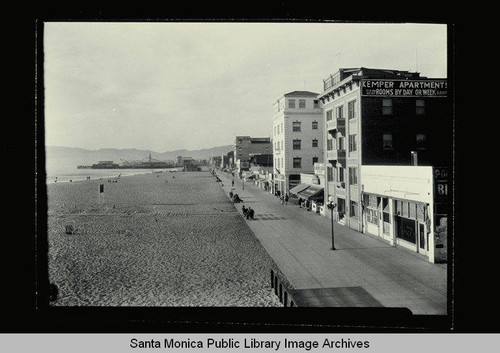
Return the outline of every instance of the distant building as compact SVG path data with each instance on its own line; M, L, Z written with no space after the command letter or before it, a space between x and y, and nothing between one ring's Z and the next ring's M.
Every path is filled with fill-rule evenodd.
M446 239L448 215L445 191L448 187L448 169L451 158L452 132L446 79L431 79L407 71L361 68L341 69L324 80L324 90L318 97L322 103L323 110L326 175L325 201L331 198L336 205L333 217L340 223L364 233L369 233L387 240L392 244L410 249L426 257L430 262L446 261Z
M234 150L231 151L227 153L228 158L228 162L229 168L233 169L235 167Z
M273 146L274 190L278 190L282 193L288 193L290 189L300 184L300 173L314 173L314 163L323 163L323 137L324 125L322 121L322 112L317 93L306 91L295 91L286 94L276 101L273 108Z
M268 154L272 152L272 148L271 139L268 137L253 138L249 136L236 136L234 148L234 155L236 167L238 172L249 170L250 164L250 154Z
M221 168L228 168L229 164L229 156L226 154L221 156L222 163L221 164Z
M190 164L194 164L196 163L195 161L192 157L188 157L178 156L177 159L177 165L181 167L183 167Z
M220 168L222 161L222 157L220 156L214 156L210 157L209 163L214 167Z
M272 152L267 154L250 154L249 157L250 166L254 165L257 166L268 167L272 167L273 165L273 156Z

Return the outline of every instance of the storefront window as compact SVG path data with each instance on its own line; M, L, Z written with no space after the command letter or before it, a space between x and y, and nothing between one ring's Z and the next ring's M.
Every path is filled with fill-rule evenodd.
M415 221L413 220L401 217L398 217L397 237L414 244L416 243Z

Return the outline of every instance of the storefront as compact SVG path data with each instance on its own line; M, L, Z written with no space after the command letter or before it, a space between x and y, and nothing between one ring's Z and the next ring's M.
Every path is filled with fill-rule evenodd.
M290 196L298 198L298 193L306 189L311 186L308 184L300 184L294 187L295 188L290 189Z
M429 249L429 228L428 207L425 203L400 199L365 193L363 196L363 204L364 208L363 217L363 224L365 232L374 235L378 236L392 243L415 251L427 256Z
M432 167L418 166L401 166L388 168L379 166L362 166L362 231L381 238L387 241L392 245L399 246L425 256L431 262L439 261L436 250L438 244L433 230L434 208L434 180Z
M337 205L336 209L337 213L337 220L339 224L345 225L346 221L346 201L344 197L337 197Z
M427 255L429 248L430 221L428 217L428 212L426 204L402 200L394 200L394 205L395 213L394 217L395 223L396 240L397 244L416 251L422 254Z
M324 205L324 187L317 185L310 185L305 189L298 192L297 195L300 198L298 199L303 201L303 205L308 209L312 210L317 213L321 212L319 207Z

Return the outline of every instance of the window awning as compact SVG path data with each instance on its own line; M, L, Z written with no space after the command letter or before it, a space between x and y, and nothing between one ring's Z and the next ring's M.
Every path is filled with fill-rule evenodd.
M309 187L299 192L298 191L298 196L302 197L309 200L323 200L324 198L324 188L322 187L317 186L313 185L310 185Z
M310 187L312 185L306 184L300 184L290 189L290 194L296 194Z

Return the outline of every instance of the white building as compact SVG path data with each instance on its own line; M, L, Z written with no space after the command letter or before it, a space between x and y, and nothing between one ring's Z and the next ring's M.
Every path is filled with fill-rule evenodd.
M286 94L275 102L273 109L273 168L274 180L273 191L278 190L282 193L288 193L290 189L300 183L300 173L314 173L314 163L323 163L323 137L324 125L322 121L322 110L317 99L317 93L305 91L295 91Z
M415 251L423 256L431 262L445 262L447 258L447 230L448 214L440 211L440 198L447 198L447 174L442 169L429 166L361 166L362 176L363 201L364 215L362 225L362 232L378 236L386 240L391 244L400 246Z

